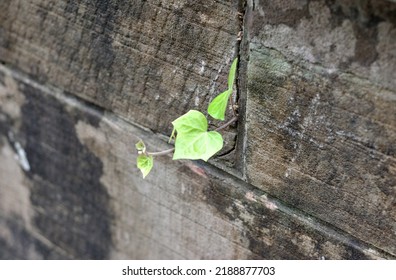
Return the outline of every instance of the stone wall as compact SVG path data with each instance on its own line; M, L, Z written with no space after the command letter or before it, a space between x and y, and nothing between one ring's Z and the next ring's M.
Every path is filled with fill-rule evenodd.
M0 4L0 166L0 258L7 259L371 259L396 258L396 2L383 0L290 0L208 1L158 0L108 1L2 0ZM208 163L188 160L172 161L171 155L156 158L152 173L143 180L135 165L136 159L135 142L141 137L152 150L168 149L167 137L172 131L171 122L192 108L205 112L209 102L226 88L229 67L234 57L239 57L236 89L239 108L239 121L222 133L226 141L224 149Z

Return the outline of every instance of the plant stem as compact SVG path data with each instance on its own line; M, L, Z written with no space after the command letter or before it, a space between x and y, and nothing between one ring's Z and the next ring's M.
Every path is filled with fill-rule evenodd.
M224 124L214 130L215 131L219 131L226 128L232 124L233 123L237 121L238 117L236 116L234 116L234 117Z
M172 148L167 150L156 152L147 152L147 155L155 156L159 156L164 155L171 153L176 149L174 148Z

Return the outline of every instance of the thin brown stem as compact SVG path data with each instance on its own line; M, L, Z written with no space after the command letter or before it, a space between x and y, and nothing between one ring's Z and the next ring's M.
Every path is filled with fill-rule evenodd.
M167 150L156 152L147 152L147 155L155 156L159 156L164 155L171 153L176 149L174 148L172 148Z
M239 116L234 116L234 117L224 124L214 130L214 131L218 131L222 130L226 128L232 124L237 121L238 117Z

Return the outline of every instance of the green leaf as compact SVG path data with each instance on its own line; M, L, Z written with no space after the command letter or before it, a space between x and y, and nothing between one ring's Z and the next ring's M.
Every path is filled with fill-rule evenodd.
M215 119L222 120L226 119L225 118L225 113L226 111L229 98L232 93L232 88L231 90L229 89L215 97L209 105L208 107L208 111L209 115Z
M236 70L238 59L239 58L235 58L231 66L228 78L228 88L232 90L232 89L234 82L235 78Z
M207 132L208 127L206 117L200 112L195 110L192 110L172 122L173 125L177 133L175 144L175 151L173 157L174 160L179 159L201 159L206 161L223 147L223 139L220 133L213 131Z
M209 115L213 117L214 119L223 120L225 119L225 114L227 107L229 98L231 95L233 91L233 86L235 78L238 59L236 58L235 58L231 66L230 71L228 77L228 89L217 96L211 101L208 107L208 111Z
M143 175L143 179L144 178L148 175L151 170L153 166L153 157L151 156L146 155L142 154L137 157L137 167L139 168Z
M144 142L141 140L139 140L135 145L136 149L140 152L141 152L145 153L146 149Z
M201 112L194 110L190 110L190 111L176 119L172 123L179 137L179 134L189 133L196 130L203 131L207 131L208 125L207 127L207 122L206 118Z
M220 133L213 131L209 131L211 132L206 132L178 135L175 145L175 151L173 157L174 160L179 159L194 159L192 160L201 159L206 161L221 149L223 145L223 139Z

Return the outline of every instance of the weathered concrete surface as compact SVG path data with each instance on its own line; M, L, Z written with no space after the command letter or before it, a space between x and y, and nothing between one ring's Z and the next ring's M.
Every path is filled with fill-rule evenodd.
M392 254L396 254L396 51L396 5L386 1L352 1L250 1L246 18L245 41L249 48L246 81L247 94L246 103L245 174L248 182L292 205Z
M136 154L133 148L137 136L145 139L149 148L165 149L167 144L157 139L154 134L139 129L112 114L106 113L71 97L67 97L57 90L45 88L0 66L0 91L2 99L0 106L0 144L0 258L53 258L174 259L235 259L239 258L304 259L347 259L390 258L391 256L302 214L269 197L265 193L205 164L187 161L172 161L170 157L161 157L156 160L153 172L144 181L135 166Z
M130 1L108 0L93 1L23 0L1 0L0 8L0 61L26 73L37 81L55 86L115 113L129 120L159 132L171 134L171 121L192 108L204 108L213 97L225 89L229 66L235 55L239 30L238 1L212 1L200 2L180 0L164 1L151 0L147 1L137 0Z
M396 60L396 5L390 1L367 1L249 0L244 12L244 1L217 2L169 1L104 1L2 0L0 6L0 62L0 101L0 258L67 258L133 258L206 259L217 258L344 259L395 258L396 254ZM168 157L158 158L152 174L144 181L135 166L136 154L133 147L137 137L144 138L150 148L160 149L168 147L161 139L172 130L170 122L193 107L204 111L209 100L224 88L230 63L239 49L237 38L241 27L244 31L238 73L239 105L238 140L234 128L226 132L227 146L218 161L211 161L224 171L198 162L174 162Z

